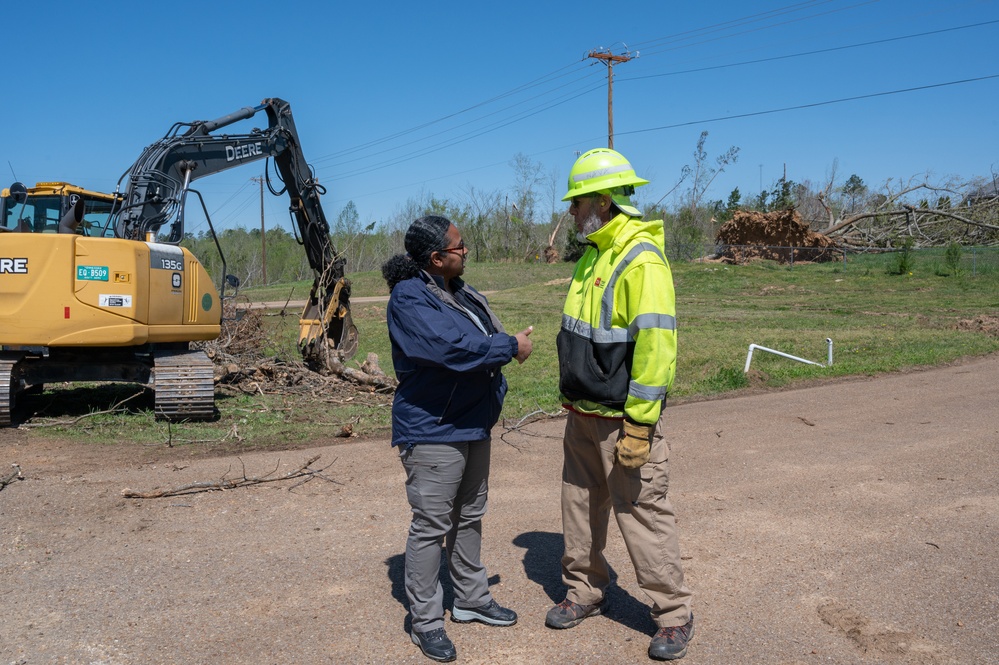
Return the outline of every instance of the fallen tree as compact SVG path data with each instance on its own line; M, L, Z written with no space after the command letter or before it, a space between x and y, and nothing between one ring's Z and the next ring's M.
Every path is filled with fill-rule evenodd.
M955 242L962 245L999 246L999 195L994 184L990 187L979 183L963 183L949 182L939 185L888 180L882 192L870 198L866 209L838 220L826 192L819 193L816 198L827 214L828 225L823 233L843 245L856 248L895 248L910 238L914 247L941 247ZM923 198L913 202L921 194Z

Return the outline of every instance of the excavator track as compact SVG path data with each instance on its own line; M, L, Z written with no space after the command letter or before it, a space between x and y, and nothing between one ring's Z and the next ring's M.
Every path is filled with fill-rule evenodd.
M155 395L155 410L158 418L174 421L211 419L215 415L214 402L214 368L212 362L202 350L171 350L156 352L154 357L153 384Z
M11 425L11 417L14 406L16 394L16 381L14 377L14 369L19 359L12 359L4 358L0 360L0 425L5 427Z

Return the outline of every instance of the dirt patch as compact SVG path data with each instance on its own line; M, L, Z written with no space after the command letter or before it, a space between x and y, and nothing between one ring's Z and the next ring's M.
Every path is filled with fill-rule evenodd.
M759 388L764 386L769 379L769 375L766 373L752 367L745 375L748 386L752 388Z
M987 315L980 315L970 319L962 320L957 323L955 329L966 331L981 332L995 337L999 337L999 316Z
M905 661L923 663L949 663L945 650L941 647L920 639L912 633L875 626L872 621L857 611L833 599L827 599L818 608L818 613L823 622L842 633L853 642L863 652L876 657L899 659Z

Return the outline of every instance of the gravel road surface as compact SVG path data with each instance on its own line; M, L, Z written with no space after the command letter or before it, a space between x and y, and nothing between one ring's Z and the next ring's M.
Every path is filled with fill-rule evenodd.
M999 663L999 407L999 356L936 369L667 407L671 429L671 494L678 513L687 578L695 594L696 635L684 664ZM316 441L312 448L213 458L202 449L63 443L0 429L0 480L18 463L25 478L0 490L0 663L193 664L430 663L409 640L402 562L409 515L402 468L386 440ZM519 611L520 622L509 629L447 623L462 663L644 663L653 623L620 538L613 526L607 556L619 576L609 592L612 611L565 632L544 628L544 612L564 596L558 568L562 547L559 505L561 418L495 433L490 502L484 533L484 556L498 601ZM325 477L154 499L123 499L125 488L146 492L217 480L291 473L317 454Z

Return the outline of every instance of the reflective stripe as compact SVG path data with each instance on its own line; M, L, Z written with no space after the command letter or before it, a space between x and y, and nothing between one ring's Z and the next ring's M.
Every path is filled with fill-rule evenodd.
M613 315L614 288L618 279L623 271L642 253L646 251L651 251L661 258L665 265L667 260L655 244L648 242L640 242L633 247L617 265L607 284L601 301L600 324L602 329L610 329Z
M568 331L587 338L591 337L590 329L591 329L590 325L583 320L575 318L563 313L562 318L562 328Z
M642 314L635 318L629 328L629 339L634 339L637 335L639 330L651 330L656 329L672 331L676 331L676 322L675 317L666 314L650 313Z
M630 342L634 340L640 330L661 330L676 331L676 324L674 316L663 314L643 314L636 318L628 329L619 328L603 329L594 329L585 321L563 314L562 319L562 328L574 334L599 343Z
M574 334L597 343L626 343L633 340L632 334L628 329L620 328L612 328L608 330L599 329L595 329L586 322L582 320L563 314L562 321L562 328Z
M667 391L665 386L648 386L632 381L629 384L629 396L652 402L665 399Z
M632 170L631 165L619 165L595 170L573 176L573 181L578 182L606 175Z
M594 329L588 322L575 318L563 313L562 328L598 343L629 342L633 341L639 329L660 329L676 331L675 317L667 314L651 313L638 315L628 329L612 328L614 293L616 282L625 269L643 252L652 251L666 264L665 256L654 243L642 242L635 245L617 265L606 285L601 300L601 307L599 319L599 329Z

